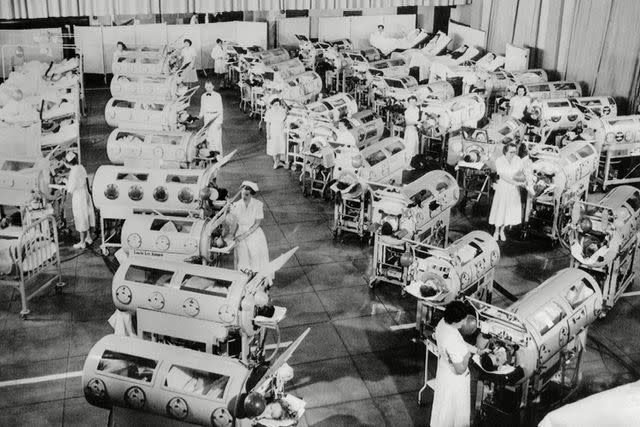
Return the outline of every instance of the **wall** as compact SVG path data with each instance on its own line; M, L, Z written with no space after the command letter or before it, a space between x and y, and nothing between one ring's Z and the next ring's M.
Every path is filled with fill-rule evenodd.
M507 43L530 48L530 68L545 68L555 79L580 80L587 95L610 95L615 97L623 114L636 111L640 102L640 37L638 33L638 20L640 16L640 1L636 0L473 0L473 4L460 6L452 10L452 19L487 32L487 49L503 54Z
M271 11L255 11L249 13L245 12L245 20L249 20L268 23L268 43L270 48L275 46L277 38L277 22L283 19L287 16L279 11L273 10ZM309 12L309 21L310 25L309 32L309 37L318 38L318 26L319 18L324 17L339 17L343 16L345 11L355 9L311 9ZM419 6L417 9L417 18L416 27L425 29L430 32L433 28L435 6ZM388 8L371 8L362 10L362 16L393 15L397 15L397 7L390 7Z

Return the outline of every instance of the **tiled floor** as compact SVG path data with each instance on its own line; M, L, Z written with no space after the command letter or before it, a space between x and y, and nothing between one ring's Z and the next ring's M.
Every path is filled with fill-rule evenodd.
M248 120L238 109L238 97L227 91L223 96L225 104L224 146L226 150L237 149L239 154L223 171L218 181L235 188L245 179L257 180L262 190L260 197L265 203L264 228L272 258L298 245L296 254L277 275L273 295L276 303L289 309L283 325L282 341L291 341L309 326L312 331L290 361L296 371L291 391L307 400L308 408L302 424L325 427L344 426L424 426L428 424L431 392L421 408L416 399L423 375L423 346L412 343L412 330L392 330L391 326L413 322L415 305L411 299L401 297L398 287L381 285L372 290L367 287L370 248L351 238L336 243L331 239L332 204L319 200L302 198L296 175L286 169L272 170L271 163L264 153L264 133L258 133L257 121ZM81 371L85 354L97 340L111 331L107 319L114 309L111 300L111 276L97 253L89 251L64 263L64 276L68 286L61 295L46 295L32 301L32 316L27 322L18 319L19 301L4 289L0 290L0 425L57 426L105 425L108 413L85 403L78 376L15 386L1 385L4 381ZM591 329L581 396L637 378L640 364L640 299L621 300L607 317L596 322ZM515 296L522 295L568 263L567 253L560 249L550 249L549 243L512 241L502 244L502 258L496 274L497 281ZM104 124L103 109L109 95L106 89L93 89L88 92L90 114L83 123L83 158L90 173L106 162L105 141L110 129ZM453 239L473 229L486 227L486 215L455 212L451 226ZM498 303L506 305L507 301L497 296ZM64 258L73 254L65 247Z

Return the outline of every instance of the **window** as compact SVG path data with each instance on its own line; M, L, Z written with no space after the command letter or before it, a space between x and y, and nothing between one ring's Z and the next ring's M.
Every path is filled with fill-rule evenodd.
M401 81L393 79L385 79L385 81L389 87L394 88L402 88L404 87Z
M144 194L141 186L137 185L132 185L129 190L128 194L129 198L133 201L139 201L143 198L143 194Z
M552 108L569 107L570 105L571 104L567 101L551 101L547 103L548 107Z
M199 293L210 294L225 297L227 296L229 287L233 284L231 281L208 277L205 277L188 274L184 278L180 289Z
M562 308L556 302L551 302L541 307L539 310L530 317L530 321L542 337L544 335L562 320L566 315Z
M224 395L229 380L228 376L211 372L174 365L168 371L164 386L170 389L184 393L194 394L212 399L222 399Z
M152 267L131 265L125 274L125 280L140 283L162 286L167 286L171 282L174 272Z
M165 182L169 183L190 184L197 184L198 182L198 176L194 175L181 175L169 174L166 178Z
M640 208L640 200L637 194L635 196L628 199L627 199L626 203L634 210L632 211L638 211Z
M564 295L565 300L569 303L574 310L582 304L589 297L594 294L594 290L590 286L589 282L584 279L580 281L569 288L569 289Z
M191 189L187 188L182 188L178 194L178 200L181 202L185 204L189 204L193 202L195 198L195 197Z
M190 233L194 222L189 221L179 220L156 219L152 221L150 229L153 231L175 232L184 233Z
M371 166L373 166L377 164L386 159L386 156L384 152L380 150L377 151L369 155L366 159L367 163Z
M116 177L116 180L132 181L141 182L147 181L148 177L148 174L144 174L124 173L118 173Z
M395 141L385 146L385 149L392 155L396 154L404 149L405 147L403 143L398 141Z
M158 362L154 360L132 355L109 350L105 350L98 365L98 370L115 375L140 381L151 382Z
M117 100L113 102L112 106L115 108L131 108L133 107L133 103L126 101L121 100Z
M106 198L110 200L114 200L118 198L119 196L119 191L118 187L114 184L108 184L106 188L104 194Z
M581 148L575 153L579 155L579 156L583 158L588 157L594 154L594 149L589 145Z
M180 144L181 138L165 135L166 136L158 135L153 135L150 139L150 143L154 144L158 144L171 145L175 146Z
M154 188L153 196L156 201L160 202L164 202L168 200L168 193L166 188L161 186L160 186L155 189Z
M564 90L573 90L577 89L576 85L574 83L570 82L567 82L563 83L553 83L554 89L559 91Z
M529 85L528 88L528 92L548 92L551 90L550 89L548 84L542 84L538 85Z
M31 162L15 161L8 160L8 161L3 162L1 170L6 171L12 171L17 172L26 169L33 168L35 164L35 163Z

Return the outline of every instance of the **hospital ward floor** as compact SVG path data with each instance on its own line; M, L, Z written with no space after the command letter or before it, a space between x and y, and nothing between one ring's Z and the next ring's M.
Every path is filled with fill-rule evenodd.
M250 119L238 109L239 99L235 91L223 91L225 121L223 135L225 151L238 149L236 157L223 168L218 183L235 190L243 180L251 179L260 185L259 198L264 202L265 216L262 227L267 237L271 259L297 245L298 251L276 275L273 297L275 303L288 308L287 316L282 325L282 341L291 342L307 327L312 330L290 361L296 375L288 389L308 403L301 425L318 426L428 426L433 393L428 389L423 406L417 404L417 393L423 384L424 346L410 341L414 337L415 303L410 297L402 297L398 286L380 284L372 290L367 285L371 248L354 237L338 243L332 240L333 203L302 197L296 174L284 169L272 170L272 161L266 156L264 132L258 133L258 121ZM63 272L66 287L61 294L50 293L32 300L30 318L24 322L18 315L20 303L16 294L0 288L0 426L103 426L107 424L108 411L88 405L83 396L80 376L86 354L97 340L112 332L107 320L114 310L111 298L111 275L97 251L88 250L75 258L69 242L65 242ZM640 298L621 299L606 318L598 320L590 329L580 397L639 378L640 361ZM517 298L569 264L568 251L553 248L545 240L511 241L501 244L502 255L496 273L496 281ZM82 127L83 160L90 174L101 164L108 164L105 149L106 139L111 130L104 121L104 106L109 97L108 89L98 87L87 90L88 112ZM474 229L487 229L486 212L476 216L469 210L453 213L450 240ZM504 307L509 302L496 293L494 301ZM200 91L194 98L193 112L197 112Z

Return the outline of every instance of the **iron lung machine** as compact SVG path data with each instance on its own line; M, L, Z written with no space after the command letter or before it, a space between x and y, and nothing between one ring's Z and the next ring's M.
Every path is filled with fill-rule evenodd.
M568 244L570 219L573 204L580 200L585 200L588 192L590 179L597 167L597 152L591 143L576 141L559 150L555 146L543 145L537 145L532 148L529 154L530 162L526 162L524 169L526 186L528 194L525 212L525 234L529 232L541 234L564 244Z
M626 290L635 278L635 259L638 246L638 233L640 229L640 190L630 186L621 186L613 189L597 203L579 201L573 207L571 218L570 246L572 257L571 265L586 271L596 279L603 297L603 307L605 311L611 309L620 297L625 295Z
M500 250L496 241L488 233L476 230L465 235L444 249L424 244L408 244L406 253L407 275L410 282L405 290L417 299L417 308L416 327L422 337L430 336L441 317L440 312L445 305L456 299L470 296L487 301L491 301L495 270L500 257Z
M120 247L120 233L123 221L131 215L141 213L187 217L204 217L204 198L209 198L211 191L210 187L215 187L215 180L219 164L214 164L205 169L149 169L107 165L99 167L95 174L92 187L94 205L100 211L103 254L107 252L107 247Z
M188 131L158 131L118 128L111 132L107 140L107 155L111 163L118 165L122 164L133 167L154 168L167 168L178 169L188 167L195 167L199 162L199 150L206 138L206 133L210 125L209 123L196 132ZM207 164L203 160L202 164Z
M212 218L201 218L149 215L129 215L124 221L121 232L121 241L123 249L130 254L149 256L159 259L165 259L181 261L193 259L200 259L207 263L216 261L216 254L229 253L235 247L235 243L228 234L230 228L233 224L231 219L226 217L226 209Z
M584 271L574 268L568 268L560 271L506 309L502 309L485 302L468 298L476 310L481 337L478 344L479 348L504 348L508 356L506 364L495 371L489 372L481 367L477 356L472 359L479 372L478 392L476 399L476 409L480 418L484 420L498 416L503 425L516 425L525 415L525 409L533 410L544 390L554 382L566 393L576 388L579 380L583 352L586 346L587 329L599 315L603 303L601 291L595 279Z
M182 348L115 335L108 335L96 343L90 351L84 364L82 384L85 397L90 404L112 410L112 416L130 420L137 418L150 425L158 425L168 422L176 426L198 425L216 427L250 427L262 422L270 426L284 426L295 425L304 412L305 401L284 392L284 384L293 378L293 369L286 363L293 351L284 352L267 370L252 369L236 360ZM297 348L308 330L292 344L290 350Z
M431 171L413 180L403 180L403 185L387 186L371 184L372 195L371 210L371 230L374 234L374 251L372 259L372 275L370 281L371 285L380 280L399 285L404 291L409 282L408 266L404 266L402 256L412 244L411 242L439 247L445 246L447 242L451 208L457 203L459 196L459 189L455 178L444 171Z
M587 121L587 126L595 135L595 144L600 154L599 165L595 183L600 184L604 192L610 185L627 184L640 182L640 174L638 170L638 160L640 156L640 115L630 115L610 118L602 117Z
M343 232L355 233L362 238L370 232L372 213L371 192L370 183L392 184L401 177L403 169L410 159L407 159L407 151L401 138L397 137L388 137L374 143L360 150L356 147L350 146L337 147L335 151L335 160L333 172L334 183L330 189L336 194L334 208L334 222L333 233L336 238L341 236Z
M169 46L156 47L142 46L128 49L124 51L114 53L112 65L112 70L115 75L162 75L177 71L177 60L179 52Z
M147 100L151 102L161 102L172 101L179 97L180 77L176 75L161 75L157 76L151 75L115 75L110 84L110 90L113 97L119 99L130 99Z
M270 263L266 271L253 272L233 270L144 256L131 256L121 263L113 278L112 293L114 304L118 310L136 316L137 332L139 338L176 344L186 341L189 347L210 353L239 358L245 364L258 364L264 360L264 343L267 329L277 330L279 321L285 317L286 309L273 306L270 301L271 275L293 255L295 248Z
M105 107L105 119L108 124L113 127L123 127L127 128L166 131L184 130L185 126L184 123L188 116L186 110L190 103L190 99L199 87L194 87L175 100L159 102L130 101L113 98L108 101Z

